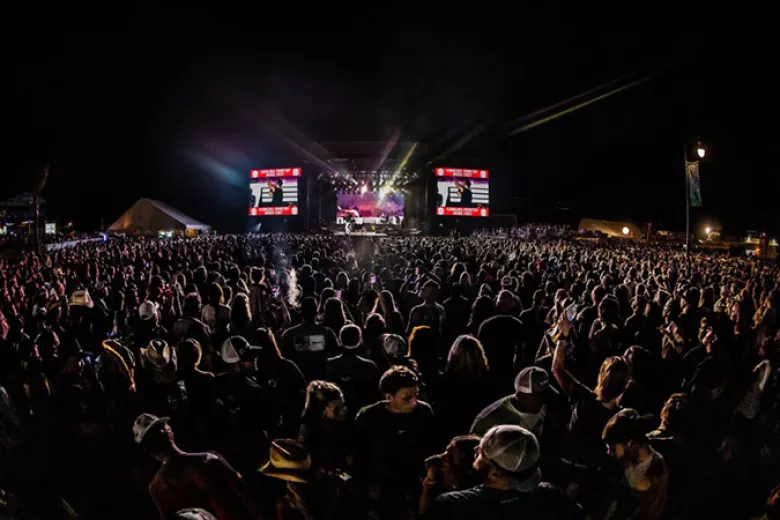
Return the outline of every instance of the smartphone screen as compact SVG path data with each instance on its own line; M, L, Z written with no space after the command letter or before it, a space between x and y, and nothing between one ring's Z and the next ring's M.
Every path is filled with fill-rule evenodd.
M372 274L370 278L370 283L375 284L377 279L375 274Z
M272 290L273 297L275 298L279 298L280 294L280 287L278 286L274 286Z
M342 290L336 290L335 293L337 298L341 299L342 297Z
M577 312L576 304L570 304L565 310L568 321L573 322L576 317Z

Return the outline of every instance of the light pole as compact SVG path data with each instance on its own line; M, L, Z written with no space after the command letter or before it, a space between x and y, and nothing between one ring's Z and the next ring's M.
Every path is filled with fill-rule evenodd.
M691 241L690 213L691 203L691 173L689 165L696 164L698 169L698 160L689 163L688 158L688 145L686 144L684 148L685 186L686 184L686 258L690 259ZM696 147L696 152L699 159L703 159L706 155L706 150L700 140L697 140Z

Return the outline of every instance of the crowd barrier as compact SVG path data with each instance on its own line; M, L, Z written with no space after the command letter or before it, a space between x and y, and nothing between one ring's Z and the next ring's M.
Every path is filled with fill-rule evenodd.
M95 238L91 238L72 240L63 242L44 244L47 252L60 250L70 248L80 244L85 243L99 241L104 239L100 237Z

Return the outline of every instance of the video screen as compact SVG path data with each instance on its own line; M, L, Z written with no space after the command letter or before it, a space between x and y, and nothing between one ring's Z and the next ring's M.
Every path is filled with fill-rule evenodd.
M358 224L381 224L398 225L402 224L404 216L404 196L402 192L385 192L381 190L378 192L370 191L354 193L338 192L337 197L337 223L342 224L348 221Z
M489 175L487 170L452 168L436 167L435 172L437 179L437 189L436 214L440 216L452 216L485 217L489 216Z
M250 189L249 216L293 216L298 215L298 181L301 175L301 168L278 168L280 169L250 170Z

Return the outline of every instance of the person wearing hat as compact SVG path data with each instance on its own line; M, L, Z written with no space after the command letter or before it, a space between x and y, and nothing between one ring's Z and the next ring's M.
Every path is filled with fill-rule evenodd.
M358 352L363 345L361 328L351 323L342 327L340 334L341 354L328 359L325 369L325 379L338 385L344 395L348 409L352 410L352 416L363 407L375 401L377 384L379 379L377 365L371 360L359 356Z
M558 394L557 390L551 385L549 374L543 368L533 366L523 369L517 376L514 383L515 393L502 398L490 405L477 415L471 427L470 432L477 435L483 435L494 426L505 424L521 426L535 434L538 439L542 438L547 405L550 396Z
M327 518L353 520L368 518L368 512L360 505L363 501L358 498L349 483L351 477L341 472L329 472L314 467L310 455L299 442L289 439L278 439L270 444L268 462L258 470L263 476L286 482L285 494L278 499L275 510L276 516L279 520L297 520L303 518Z
M530 431L515 425L500 425L492 428L484 435L476 449L476 458L473 464L474 468L482 477L482 484L467 490L445 493L436 498L431 508L429 518L435 520L484 519L491 520L532 518L537 519L564 519L585 518L581 509L560 490L542 481L539 465L541 455L538 441Z
M220 433L220 444L223 453L230 459L241 462L239 470L246 471L250 466L253 470L266 453L265 432L277 426L279 421L275 414L276 409L272 393L257 380L255 369L255 362L261 348L249 344L247 340L240 336L233 336L224 341L219 351L220 359L228 369L215 378L216 414L224 419L225 425Z
M254 519L259 520L264 518L251 498L241 475L232 468L222 456L214 452L198 453L186 453L176 445L174 435L167 418L145 413L136 418L132 429L134 441L162 465L150 482L149 493L159 512L161 519L175 518L176 513L183 509L201 508L209 512L221 520L239 520Z

